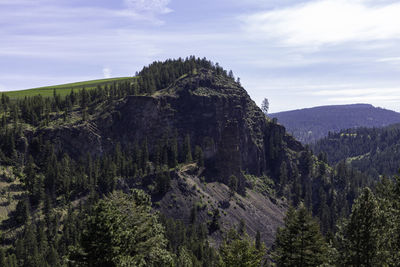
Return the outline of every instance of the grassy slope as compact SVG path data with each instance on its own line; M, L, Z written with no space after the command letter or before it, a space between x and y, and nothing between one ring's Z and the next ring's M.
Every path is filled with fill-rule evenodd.
M53 90L56 89L58 94L62 96L69 94L72 89L78 90L84 87L87 89L91 89L95 88L99 85L103 86L107 84L111 84L115 82L118 82L131 80L135 79L132 77L122 77L118 78L102 79L87 81L59 85L42 87L30 89L14 91L2 92L12 99L21 98L21 97L37 95L48 96L53 96Z

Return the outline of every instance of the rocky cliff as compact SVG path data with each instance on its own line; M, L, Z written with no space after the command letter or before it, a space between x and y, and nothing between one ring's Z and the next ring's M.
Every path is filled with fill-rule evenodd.
M255 104L244 89L232 79L215 73L211 70L201 69L195 73L184 75L165 88L150 95L128 96L121 100L106 103L93 115L91 120L71 126L45 130L39 133L57 145L58 150L67 152L74 157L84 156L87 152L93 155L101 155L106 151L111 151L118 142L123 148L147 139L150 155L156 148L157 141L169 136L176 136L179 144L184 142L185 137L190 136L192 151L196 145L201 147L204 153L205 168L191 166L192 172L188 172L186 168L171 172L172 182L170 191L162 196L154 196L153 200L161 212L177 219L189 220L192 208L200 203L206 206L196 207L199 211L199 221L210 222L217 211L223 231L238 224L243 219L249 232L253 237L258 229L263 234L263 238L270 246L277 227L282 224L286 204L273 194L274 186L270 185L271 191L265 190L263 178L278 182L279 168L284 161L290 171L297 168L299 156L304 149L301 144L285 133L284 127L269 120ZM231 175L238 177L239 187L238 194L231 196L227 186ZM216 240L220 240L221 232L212 233Z

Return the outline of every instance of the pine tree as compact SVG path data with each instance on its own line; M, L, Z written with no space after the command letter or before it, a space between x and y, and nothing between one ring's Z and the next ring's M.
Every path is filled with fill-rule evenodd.
M280 194L283 194L283 190L286 184L288 179L288 174L286 161L285 163L284 161L281 163L279 175L279 180Z
M187 163L192 162L193 158L192 159L191 146L190 137L188 133L185 138L183 152L184 150L184 159L185 163Z
M255 246L257 250L261 250L262 245L261 240L261 235L259 230L257 230L256 235L255 242Z
M178 144L176 134L175 135L171 143L171 147L170 145L168 160L169 158L169 166L170 168L174 168L177 166L178 162Z
M194 266L192 262L192 257L185 247L181 247L179 250L178 257L176 261L176 266L183 267L192 267Z
M0 248L0 267L5 267L6 265L6 257L5 253L4 248Z
M235 192L237 192L238 188L238 179L235 175L231 175L229 178L229 183L228 185L230 190L229 191L229 196L232 197L234 196Z
M200 146L196 146L195 149L195 159L199 167L203 167L204 165L204 157L202 148Z
M297 211L291 207L288 210L284 221L285 223L283 228L279 228L276 237L273 254L273 258L276 262L278 266L296 266L300 267L311 266L318 266L326 262L327 246L323 237L319 230L319 225L312 217L302 203Z
M264 98L263 102L262 100L261 108L262 112L266 115L268 114L269 106L269 102L267 98Z
M250 241L248 235L244 234L241 239L238 234L233 230L231 229L226 239L220 248L220 252L221 260L219 266L224 267L229 267L233 266L238 267L256 267L260 266L264 253L262 249L258 250L253 242Z
M373 193L369 188L365 188L360 196L358 197L353 205L351 214L349 220L344 222L339 228L340 230L337 235L339 250L343 257L341 259L343 264L353 266L379 266L383 263L379 261L378 256L380 237L381 232L380 227L380 219L378 203Z
M97 204L94 209L92 215L87 222L88 228L83 234L82 246L84 251L83 255L76 257L89 266L172 266L172 257L166 250L167 241L164 235L164 229L158 221L157 215L151 213L151 204L150 197L142 191L134 189L129 195L119 192L115 192Z
M396 176L392 179L382 179L381 183L377 187L377 194L379 198L379 203L382 216L383 214L382 225L383 232L380 236L380 240L383 245L380 251L380 258L387 259L388 265L394 265L400 261L400 176ZM384 186L379 186L382 184Z
M17 204L16 209L14 215L14 219L17 224L22 224L26 223L29 217L30 211L30 206L28 200L21 199Z
M18 265L17 258L15 254L12 254L8 256L7 259L7 265L5 266L10 267L17 267Z

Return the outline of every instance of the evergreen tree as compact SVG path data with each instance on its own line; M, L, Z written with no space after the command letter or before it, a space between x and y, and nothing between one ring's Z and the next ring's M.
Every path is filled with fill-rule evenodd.
M16 209L14 213L14 219L17 224L22 224L26 223L29 217L30 211L30 206L28 200L21 199L17 204Z
M149 196L142 191L138 190L134 190L128 195L118 192L114 192L111 196L99 201L93 210L93 214L88 220L88 229L84 232L83 237L82 245L84 252L80 259L89 266L170 266L172 263L172 257L166 250L166 240L164 234L164 228L159 223L156 215L151 212L151 204Z
M199 167L204 167L204 157L202 148L200 146L196 146L195 149L195 159Z
M380 261L384 261L393 266L400 261L400 176L396 176L392 179L382 178L381 182L377 184L376 190L377 194L377 198L379 205L381 217L381 227L380 242L381 246L378 252Z
M297 211L291 207L288 209L284 222L284 227L278 229L274 246L273 257L278 266L296 266L300 267L311 266L318 266L327 262L327 246L323 236L320 232L318 223L314 220L302 203Z
M287 166L286 162L282 162L280 167L279 178L279 183L280 189L279 187L280 194L284 194L283 193L284 188L287 183L288 179L288 175Z
M373 193L369 188L365 188L360 196L356 200L352 208L352 212L348 221L346 221L339 227L340 231L338 233L337 237L339 245L339 251L342 255L341 259L343 264L353 266L378 266L382 264L378 259L379 250L381 234L380 225L380 217L378 203Z
M262 112L266 115L268 114L269 106L269 102L267 98L264 98L263 102L262 100L261 108Z
M233 266L238 267L256 267L260 266L263 257L263 253L262 249L258 250L253 242L250 241L248 236L245 233L241 239L232 228L229 233L227 238L221 246L219 250L221 258L219 266L224 267L229 267Z
M187 163L192 162L193 158L192 159L191 146L190 137L188 133L185 138L183 150L184 154L184 162Z
M3 248L0 248L0 267L5 267L6 265L6 257L5 252Z
M261 240L261 235L259 230L257 230L256 235L255 242L255 246L257 250L261 250L262 245Z
M7 265L5 266L10 267L17 267L18 265L17 259L15 254L12 254L8 256L7 259Z
M192 267L194 266L192 261L192 257L191 256L185 247L180 247L178 257L176 261L176 266L183 267Z
M229 184L228 184L230 191L229 189L229 193L230 197L234 196L235 192L237 192L238 188L238 179L235 175L231 175L229 178Z

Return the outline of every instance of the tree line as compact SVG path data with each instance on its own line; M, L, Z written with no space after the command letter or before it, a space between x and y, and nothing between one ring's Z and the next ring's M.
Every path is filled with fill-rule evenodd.
M144 68L133 82L123 82L88 90L84 88L73 92L62 98L55 89L52 97L35 96L12 100L3 94L1 98L0 153L0 164L11 167L26 193L22 195L9 219L2 222L0 266L259 266L263 264L276 264L280 266L317 266L321 264L332 264L333 260L346 264L362 266L365 262L352 241L355 225L367 215L372 218L378 213L378 223L374 231L381 234L383 227L397 231L396 216L399 204L388 203L391 197L397 197L398 180L387 180L378 185L383 188L375 192L364 190L360 195L360 188L368 186L375 188L374 180L343 163L332 168L328 164L326 155L322 153L316 158L308 148L298 153L295 160L287 158L285 148L285 132L273 122L269 123L264 136L266 161L268 165L265 175L271 178L264 182L272 187L271 197L281 198L299 209L289 209L284 228L278 231L276 246L265 250L259 232L254 240L245 234L243 223L225 234L221 245L216 252L208 241L208 234L218 229L219 211L214 212L210 225L197 222L194 209L189 225L154 213L148 195L139 189L123 193L119 191L119 183L123 181L144 189L151 195L163 195L170 189L172 174L180 164L195 163L199 168L206 167L201 145L192 143L190 134L179 138L175 130L157 140L135 140L123 146L116 144L113 150L104 152L101 156L86 155L78 158L73 158L40 135L26 136L28 127L48 127L57 120L63 121L67 124L73 113L79 114L82 121L89 120L99 106L115 101L129 95L146 95L165 88L184 75L194 74L202 67L233 80L233 74L205 59L186 58L154 63ZM372 264L382 259L386 249L397 249L395 234L385 236L387 243L371 243L374 250L367 263ZM239 193L244 194L250 182L241 177L232 176L220 181L229 185L232 195ZM362 214L357 207L362 202L368 202L374 214ZM391 258L388 265L397 258ZM382 212L387 217L379 217ZM383 192L390 194L384 197Z
M338 133L330 133L328 137L320 140L311 147L317 153L324 152L330 164L336 164L343 160L351 159L351 163L352 167L373 177L377 178L381 175L385 175L389 176L394 175L398 172L400 160L400 153L398 152L400 133L400 126L397 124L382 128L361 128L344 130Z

